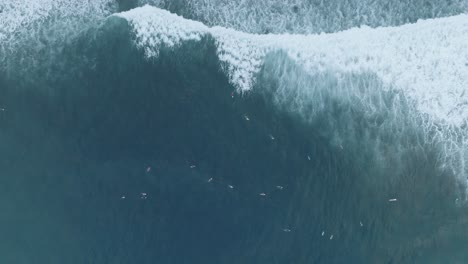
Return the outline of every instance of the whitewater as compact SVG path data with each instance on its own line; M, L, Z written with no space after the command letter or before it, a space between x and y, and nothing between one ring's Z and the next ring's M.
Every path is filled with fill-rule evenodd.
M332 34L308 35L252 35L220 27L208 27L198 22L184 19L167 11L149 6L146 6L116 15L128 20L134 28L136 35L136 44L143 49L149 58L156 56L161 46L174 47L183 41L200 40L203 35L209 34L216 39L219 59L227 65L227 72L233 85L242 91L251 90L254 80L254 76L260 69L266 54L276 50L283 50L309 73L319 74L326 71L334 71L338 75L344 73L375 72L387 86L402 90L417 103L420 111L450 124L460 126L466 124L468 113L468 94L464 93L468 85L468 52L466 44L468 40L468 15L461 15L447 18L419 21L413 24L390 28L377 28L363 27Z
M222 63L231 83L240 91L247 91L253 88L256 76L264 64L265 56L276 51L283 51L309 74L318 75L331 72L339 79L346 74L375 73L383 83L383 90L400 90L415 105L420 117L427 122L426 134L435 129L444 131L433 136L444 143L445 154L449 163L451 159L457 159L454 169L461 180L465 181L467 173L468 151L467 127L468 115L468 94L465 89L468 85L468 15L464 14L452 17L424 20L397 27L370 28L365 26L336 33L315 35L273 34L262 35L245 33L222 27L209 27L199 22L186 19L164 10L149 6L146 6L116 15L129 21L136 35L135 44L145 52L148 59L157 58L160 48L174 48L186 41L200 41L203 36L210 35L216 42L218 58ZM344 92L341 96L350 96Z

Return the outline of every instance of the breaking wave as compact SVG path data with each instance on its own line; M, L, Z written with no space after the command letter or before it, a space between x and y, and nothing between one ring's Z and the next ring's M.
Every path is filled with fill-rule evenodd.
M414 146L435 145L443 151L438 166L451 168L461 179L466 180L467 144L466 132L468 111L468 94L464 94L468 84L467 55L465 44L468 27L468 15L461 15L447 18L424 21L395 28L383 28L373 29L364 27L338 33L307 36L295 35L252 35L219 27L210 28L198 22L186 20L161 9L147 6L117 15L130 21L136 35L135 44L143 50L148 58L157 57L161 48L172 48L185 41L198 41L206 35L212 36L216 44L218 57L231 83L241 91L251 90L268 54L284 53L298 68L287 67L286 73L284 60L275 60L276 74L272 78L279 78L279 89L274 97L290 110L296 110L309 122L320 112L327 108L323 98L332 98L361 111L366 121L377 127L374 135L381 135L378 131L392 131L396 136L406 127L405 123L412 124L423 132L420 142L413 142ZM382 122L375 124L376 116L382 116ZM340 135L353 134L352 131L341 131ZM395 130L388 130L387 124ZM397 150L393 155L401 155Z
M33 197L19 190L23 200L49 205L54 196L64 197L62 202L52 202L56 217L37 213L38 221L57 224L72 223L67 228L77 251L69 251L57 261L95 262L154 263L363 263L370 260L380 263L437 263L446 259L463 260L466 224L468 141L468 18L466 1L401 1L391 4L381 1L230 1L216 0L146 1L84 1L78 5L72 1L8 1L0 5L0 174L13 176L2 183L10 190L35 189ZM135 210L141 197L132 200L130 193L142 193L159 201ZM3 254L9 262L19 250L12 246ZM71 239L55 235L51 248ZM48 185L30 181L37 171ZM398 199L398 207L388 208L389 198ZM25 259L33 259L33 253L21 251ZM121 207L123 197L134 206ZM37 184L23 189L25 183ZM217 249L206 255L207 248Z

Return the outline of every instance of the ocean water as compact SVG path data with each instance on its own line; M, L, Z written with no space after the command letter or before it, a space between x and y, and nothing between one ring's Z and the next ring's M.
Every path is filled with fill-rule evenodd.
M464 1L303 1L225 1L221 0L137 1L8 0L0 5L0 244L0 263L185 263L268 264L337 263L468 263L468 210L467 199L468 127L468 3Z

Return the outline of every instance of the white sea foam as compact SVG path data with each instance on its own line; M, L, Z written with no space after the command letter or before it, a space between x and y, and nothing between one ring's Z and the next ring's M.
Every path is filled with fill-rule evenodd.
M210 26L223 26L250 33L293 33L302 34L340 31L362 25L367 25L372 27L385 26L395 26L417 21L417 19L443 17L460 14L468 11L468 1L464 0L401 0L397 1L379 0L263 0L176 0L138 0L139 5L148 4L159 7L195 20L200 21Z
M206 26L199 22L184 19L165 10L158 9L150 6L144 6L144 7L121 13L116 15L126 19L131 23L134 28L136 36L136 42L137 46L143 49L148 57L153 57L158 56L159 50L162 46L169 47L173 47L179 44L183 41L194 40L200 40L203 35L209 33L209 30Z
M96 25L118 9L115 0L86 0L78 2L74 0L1 0L0 5L0 70L13 75L31 74L32 70L41 68L51 68L47 64L54 60L54 55L60 51L66 43L71 41L91 27Z
M339 76L346 73L372 72L378 76L388 88L399 89L415 102L419 111L451 125L460 126L467 122L468 114L468 28L468 15L464 14L451 17L418 21L414 24L409 24L397 27L377 28L362 27L331 34L309 35L272 34L264 35L249 34L221 27L208 27L199 22L188 20L164 10L149 5L116 15L128 20L135 30L138 46L144 49L148 57L156 56L161 46L174 46L188 40L198 40L205 35L211 35L216 41L219 59L226 64L227 73L233 85L243 91L252 89L255 79L255 74L259 72L266 54L271 51L282 50L307 71L314 74L327 71L335 72Z
M78 2L70 0L7 0L0 3L0 41L5 41L9 38L14 38L20 31L27 30L36 22L40 22L48 19L52 19L56 20L61 19L63 23L67 20L72 20L78 18L82 20L92 20L96 17L104 17L111 14L117 7L113 0L94 0L96 1L87 0Z

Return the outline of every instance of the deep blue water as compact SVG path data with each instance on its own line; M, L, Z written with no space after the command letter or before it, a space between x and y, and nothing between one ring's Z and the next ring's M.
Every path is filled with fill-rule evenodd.
M220 69L213 40L208 37L199 42L188 42L173 50L163 50L157 60L147 60L133 45L131 32L125 21L114 17L101 26L90 29L64 47L56 57L61 59L57 64L36 72L37 76L12 75L0 72L0 105L5 108L0 117L0 263L244 263L468 263L468 217L466 209L455 202L461 193L452 175L436 166L437 151L434 147L415 148L421 131L402 116L399 131L406 132L402 140L389 131L383 143L388 145L388 160L381 162L373 155L374 131L356 106L343 103L332 96L324 99L326 107L313 122L307 122L299 115L287 110L288 99L279 102L277 96L279 86L273 67L277 61L287 59L280 53L271 55L258 77L257 89L243 94L236 93ZM408 151L391 154L397 144ZM337 132L344 140L340 145L335 142ZM348 76L358 84L362 76ZM379 86L378 81L371 78L370 85ZM386 118L385 112L375 122ZM291 87L292 99L296 92ZM389 93L388 98L399 96Z

